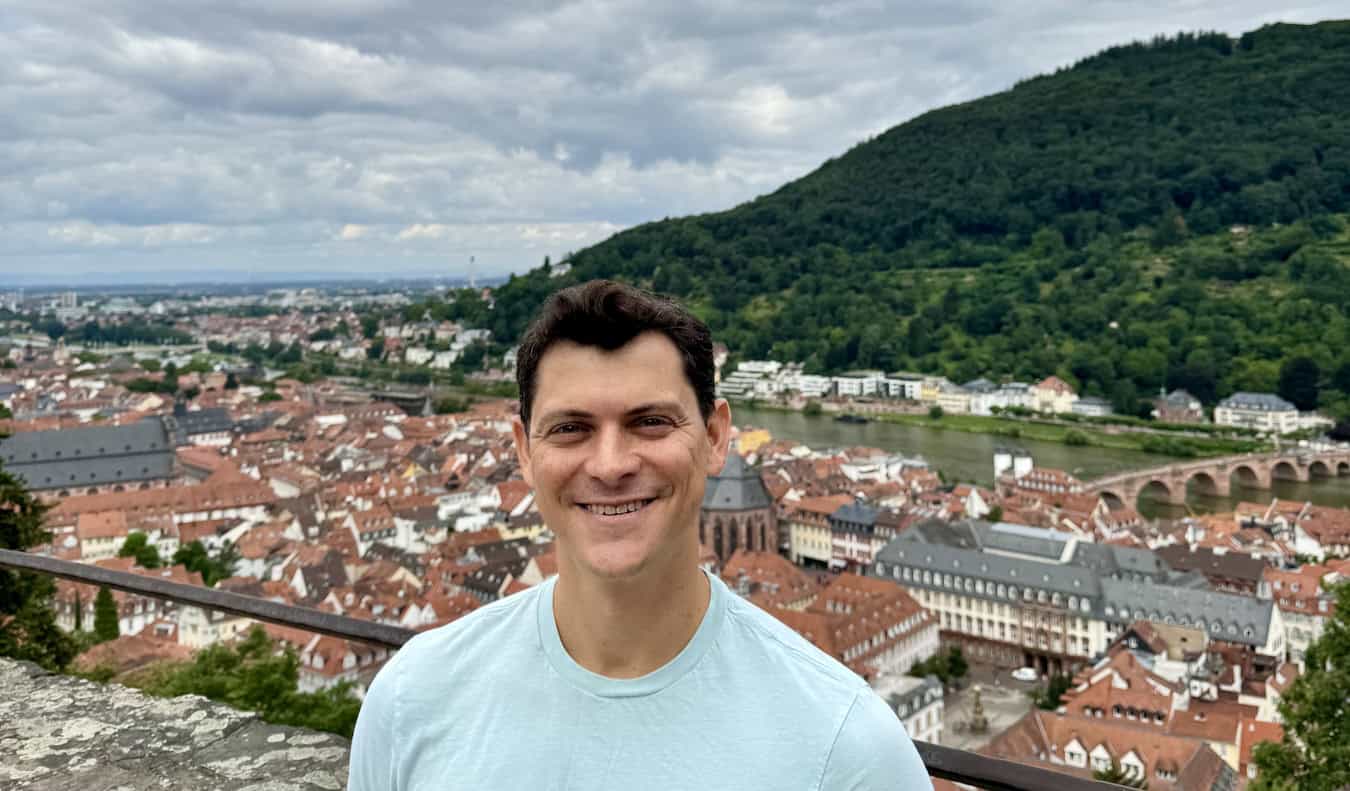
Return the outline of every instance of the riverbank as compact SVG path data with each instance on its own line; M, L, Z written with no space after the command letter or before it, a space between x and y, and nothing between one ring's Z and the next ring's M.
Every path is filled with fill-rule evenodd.
M782 403L734 402L732 406L762 411L805 414L831 419L839 415L858 414L872 421L934 429L1005 437L1012 442L1023 440L1063 444L1072 447L1091 447L1115 450L1136 451L1178 458L1198 458L1264 451L1272 447L1263 440L1218 437L1112 424L1067 422L1063 420L1019 417L998 417L961 414L946 414L936 417L928 410L920 411L897 408L883 410L870 403L865 409L856 409L846 403L824 402L819 415L811 415L806 410Z
M872 416L872 420L936 429L961 431L1006 437L1010 440L1026 439L1064 444L1070 446L1142 451L1180 458L1197 458L1255 452L1268 449L1268 444L1257 440L1243 440L1190 436L1178 437L1124 430L1110 431L1087 425L1068 425L1056 422L1044 422L1031 419L1014 419L957 414L944 414L939 417L928 414L883 414Z
M994 455L999 448L1012 446L1031 455L1037 466L1063 470L1084 481L1133 470L1166 466L1177 457L1126 448L1071 445L1061 441L1039 441L1025 433L1015 439L984 431L961 431L948 416L933 424L925 420L898 422L875 420L862 424L836 422L830 412L814 418L794 409L757 409L748 405L733 406L733 420L737 426L765 429L774 437L821 450L866 446L909 457L924 458L932 469L941 470L949 482L969 483L987 487L994 485ZM1212 497L1198 491L1188 492L1188 507L1192 513L1230 512L1242 501L1267 503L1276 498L1340 508L1350 507L1350 477L1307 481L1275 480L1271 490L1248 490L1235 485L1229 497ZM1144 498L1135 505L1146 518L1185 516L1188 510Z

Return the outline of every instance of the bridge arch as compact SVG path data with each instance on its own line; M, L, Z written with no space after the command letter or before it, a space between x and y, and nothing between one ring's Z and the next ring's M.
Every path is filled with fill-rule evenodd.
M1334 474L1328 464L1320 460L1315 460L1308 466L1308 473L1310 478L1326 478L1333 477Z
M1146 499L1175 504L1184 503L1184 492L1177 493L1164 481L1157 478L1153 478L1139 488L1138 499L1142 500Z
M1234 482L1240 487L1252 489L1260 489L1269 488L1267 480L1253 466L1245 464L1239 464L1230 471L1230 483Z
M1277 480L1306 480L1306 472L1300 470L1296 464L1287 460L1281 460L1272 465L1271 470L1271 478Z
M1338 476L1345 475L1350 475L1350 461L1342 461L1337 464L1337 472Z
M1193 486L1196 492L1211 496L1226 496L1229 490L1228 481L1217 477L1209 472L1202 470L1191 474L1185 483L1188 490Z
M1104 500L1109 510L1116 511L1132 505L1122 495L1113 490L1104 490L1099 492L1099 496Z

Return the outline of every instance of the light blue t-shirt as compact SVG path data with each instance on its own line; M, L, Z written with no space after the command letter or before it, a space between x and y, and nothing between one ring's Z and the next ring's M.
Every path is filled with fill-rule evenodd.
M362 706L352 745L349 791L421 791L428 789L559 791L709 791L886 789L932 791L924 766L897 716L861 678L710 575L710 604L690 643L668 664L638 679L614 679L592 673L576 663L562 645L553 616L552 598L556 577L410 640L377 675Z

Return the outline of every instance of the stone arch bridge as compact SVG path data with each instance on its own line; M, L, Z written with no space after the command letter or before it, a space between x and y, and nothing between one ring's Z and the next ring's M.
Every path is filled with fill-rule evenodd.
M1260 454L1248 454L1191 461L1112 475L1097 479L1085 484L1084 492L1102 495L1111 507L1134 506L1141 494L1176 505L1184 505L1188 485L1194 482L1201 493L1226 497L1230 495L1234 483L1246 488L1269 489L1273 480L1280 479L1304 481L1350 475L1350 449L1327 451L1295 450Z

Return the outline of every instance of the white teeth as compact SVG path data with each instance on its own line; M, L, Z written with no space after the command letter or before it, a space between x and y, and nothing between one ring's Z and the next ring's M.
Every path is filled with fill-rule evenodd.
M645 501L635 501L633 502L617 505L590 505L585 507L591 512L600 515L617 515L627 513L638 510L645 504Z

